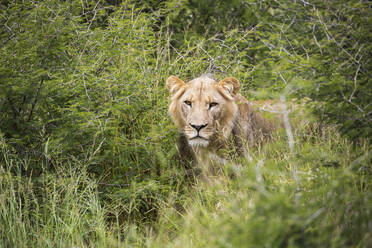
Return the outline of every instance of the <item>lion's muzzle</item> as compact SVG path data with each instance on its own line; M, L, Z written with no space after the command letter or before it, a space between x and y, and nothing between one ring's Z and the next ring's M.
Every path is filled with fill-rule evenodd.
M208 123L200 125L201 124L194 124L190 123L189 126L190 128L186 132L186 136L188 137L188 141L191 146L201 146L205 147L208 146L209 142L209 137L207 129Z
M199 131L207 126L209 124L199 125L191 124L190 122L190 126L196 130L197 130L198 134L199 132Z

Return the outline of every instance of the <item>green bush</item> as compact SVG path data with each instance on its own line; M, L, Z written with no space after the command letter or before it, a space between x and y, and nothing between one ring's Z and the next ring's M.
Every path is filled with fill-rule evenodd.
M1 30L0 73L0 246L41 247L78 247L159 246L246 246L347 246L368 247L370 243L370 178L371 96L370 23L369 4L365 1L225 1L162 0L146 1L133 0L117 1L3 1L0 5ZM250 100L265 98L278 99L281 94L289 98L308 99L305 111L314 113L316 117L291 114L290 118L300 123L294 130L296 151L290 152L284 133L279 133L275 142L254 150L252 162L237 158L232 160L244 164L243 168L229 164L214 187L197 183L191 171L181 165L176 150L177 131L167 113L168 93L164 84L169 75L176 75L187 81L204 73L212 73L217 79L235 75L241 82L241 92ZM293 178L294 168L298 169L298 181ZM310 125L296 119L311 119ZM229 177L231 173L239 175L234 181Z

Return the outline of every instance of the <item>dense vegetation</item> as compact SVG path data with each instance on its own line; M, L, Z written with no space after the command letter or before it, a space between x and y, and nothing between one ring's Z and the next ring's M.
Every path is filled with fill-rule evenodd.
M370 247L372 243L372 157L370 141L372 127L371 82L372 32L371 3L367 1L301 1L283 1L141 0L71 1L48 0L44 1L1 1L0 10L0 247L294 247ZM233 157L231 164L225 166L216 184L212 186L198 182L189 170L180 165L176 148L177 130L167 114L168 93L164 82L170 74L188 80L204 73L213 73L217 79L232 75L241 81L243 94L249 99L271 98L308 99L302 115L293 113L290 117L298 125L293 129L295 144L290 150L285 132L277 134L273 142L252 152L252 162Z

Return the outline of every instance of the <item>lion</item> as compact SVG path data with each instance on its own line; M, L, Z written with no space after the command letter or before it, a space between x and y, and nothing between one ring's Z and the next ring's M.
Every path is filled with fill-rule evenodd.
M208 76L202 76L194 79L186 83L176 76L170 76L166 82L167 87L171 95L171 101L169 107L169 113L180 132L179 143L178 148L181 156L185 156L192 157L195 162L200 165L204 163L208 160L223 162L227 161L217 155L218 150L232 144L238 153L249 157L249 147L261 144L265 140L271 137L273 132L277 127L276 123L263 118L260 114L255 112L251 104L246 98L239 94L240 84L236 78L232 77L228 77L218 82Z

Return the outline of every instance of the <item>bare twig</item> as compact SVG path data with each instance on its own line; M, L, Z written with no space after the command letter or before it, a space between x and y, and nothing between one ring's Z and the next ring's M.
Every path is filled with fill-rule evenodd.
M315 33L315 29L316 25L314 23L313 28L313 32L312 30L314 40L316 45L318 46L321 54L323 54L322 48L321 47L316 37Z
M288 143L291 155L294 151L294 140L292 131L289 119L286 101L286 97L283 93L280 97L280 100L283 105L284 110L283 111L283 122L286 132L288 139ZM300 190L298 184L298 176L297 165L295 162L293 165L293 176L295 183L296 187L296 191L294 195L296 207L298 205L299 197L298 193ZM280 78L285 82L283 83L288 84L287 81L279 71Z
M91 99L88 93L88 91L85 80L83 77L83 82L86 95L88 99L88 112L90 112Z
M323 30L325 34L327 37L328 41L334 41L337 46L347 55L349 56L349 58L359 65L360 63L361 62L357 60L356 57L351 54L342 46L341 42L338 42L332 35L328 29L327 25L326 25L322 19L318 10L316 10L316 12L319 22L323 28Z
M288 139L288 143L291 153L293 152L294 146L294 140L293 135L291 130L291 126L289 120L287 107L286 103L286 99L284 95L281 95L280 98L281 103L282 103L284 108L283 113L283 120L284 126L286 130L286 132Z
M348 101L350 102L352 99L357 89L357 79L358 75L361 65L360 63L356 71L354 78L354 87L353 91L350 96Z

